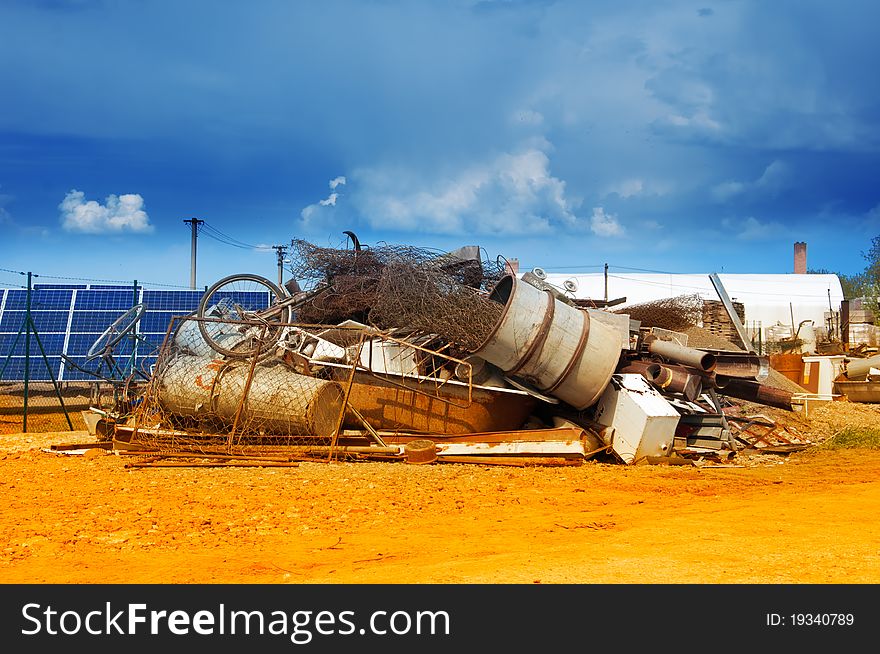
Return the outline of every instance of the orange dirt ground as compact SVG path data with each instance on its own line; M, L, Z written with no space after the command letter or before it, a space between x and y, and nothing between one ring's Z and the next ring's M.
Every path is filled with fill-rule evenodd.
M0 435L0 488L4 502L0 526L0 580L4 583L449 583L616 583L804 583L880 583L880 450L805 451L785 456L738 454L728 466L627 466L589 462L577 467L509 467L460 464L417 465L379 462L337 463L309 462L288 468L124 468L132 458L97 450L78 456L42 451L52 444L93 442L95 438L84 431ZM842 414L816 411L816 423L827 437L847 420ZM880 408L858 406L855 422L880 422Z

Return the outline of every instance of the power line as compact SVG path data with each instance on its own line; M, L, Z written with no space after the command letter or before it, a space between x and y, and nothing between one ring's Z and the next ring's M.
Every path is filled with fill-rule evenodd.
M266 246L261 246L247 243L233 237L223 232L217 228L203 221L198 232L205 236L221 243L242 249L262 251L271 251L273 248Z

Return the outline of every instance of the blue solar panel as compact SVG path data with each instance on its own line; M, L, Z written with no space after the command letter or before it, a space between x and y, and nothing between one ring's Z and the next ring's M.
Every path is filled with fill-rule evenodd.
M141 319L139 326L139 330L143 333L160 333L164 334L167 330L173 316L178 315L174 312L157 312L147 311Z
M133 286L104 286L73 284L41 284L34 287L31 295L32 317L55 373L60 374L59 381L95 381L95 377L70 366L60 366L59 356L62 352L88 370L95 370L100 361L85 362L85 354L102 332L135 304L143 302L146 310L136 328L139 339L137 343L137 361L139 367L153 365L173 316L191 315L195 312L203 292L194 290L139 290L136 298ZM26 290L16 289L0 289L0 367L9 359L2 381L22 381L24 366L24 332L14 347L15 338L25 319ZM50 380L33 334L31 338L31 379L37 381ZM134 341L126 336L114 349L114 357L121 368L128 367ZM235 293L237 300L261 307L268 303L268 293ZM76 308L70 312L71 301Z
M42 357L31 357L29 361L29 379L35 381L51 381L53 376L57 381L61 360L59 356L48 358L49 364L51 368L51 376ZM20 381L24 379L25 365L26 357L11 357L7 360L5 357L0 360L0 369L2 373L0 380L5 381Z
M202 291L179 291L175 292L161 291L153 291L145 290L143 294L142 301L146 306L148 310L155 311L171 311L179 313L189 313L196 309L203 293Z
M31 292L31 310L38 310L61 309L66 310L69 309L73 292L72 290L39 290ZM5 305L5 310L25 310L27 307L27 290L10 290Z
M119 311L74 311L70 329L71 333L79 333L100 334L121 316L123 312Z
M55 311L31 311L31 317L38 332L62 332L66 331L69 312ZM0 332L16 332L21 328L24 323L26 311L9 311L5 310L0 321Z
M111 285L95 284L91 284L87 287L92 290L104 291L119 290L126 289L133 293L135 289L134 284L124 285ZM139 291L143 288L138 285L137 290Z
M69 335L67 348L65 353L72 356L77 355L85 355L95 342L99 335L93 334L72 334ZM133 347L131 338L125 337L113 348L114 354L118 354L123 355L131 353Z
M16 356L25 354L26 333L19 334L16 342L16 334L12 333L0 334L0 366L7 355L11 354ZM38 332L39 341L42 345L47 355L57 354L61 352L63 347L65 334L47 333L43 334ZM30 352L32 356L41 356L40 348L36 338L32 333L30 337Z
M83 289L87 288L87 285L83 284L33 284L33 290L58 289Z
M137 303L134 295L132 289L126 291L122 290L113 290L109 291L93 290L90 289L77 292L75 309L82 310L127 310Z

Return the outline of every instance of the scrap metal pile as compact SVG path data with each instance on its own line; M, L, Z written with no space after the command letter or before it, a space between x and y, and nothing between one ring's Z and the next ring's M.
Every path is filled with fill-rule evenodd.
M292 241L293 277L283 291L264 279L262 291L209 289L197 314L174 318L149 383L131 419L114 427L113 440L134 452L230 456L404 461L411 463L458 462L515 465L571 465L593 458L630 464L684 458L728 458L749 443L726 416L733 397L791 410L791 394L760 383L768 371L766 359L749 352L688 348L685 334L672 330L694 320L694 302L672 298L661 306L637 308L641 317L578 306L562 291L511 273L500 261L483 261L476 246L449 253L403 246L363 247L352 234L353 249L320 248L303 241ZM278 295L266 300L266 287Z

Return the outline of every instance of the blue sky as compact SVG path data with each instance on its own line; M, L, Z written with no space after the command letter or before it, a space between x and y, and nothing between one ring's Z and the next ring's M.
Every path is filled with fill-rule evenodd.
M237 271L276 276L275 246L300 237L322 246L345 247L344 230L353 230L365 244L397 243L451 250L467 244L550 271L648 270L670 272L792 272L793 242L808 242L808 266L849 274L862 271L871 239L880 234L880 44L880 2L775 1L620 2L482 1L233 2L121 0L4 0L0 13L0 287L23 283L12 271L34 271L44 283L66 278L130 280L187 287L190 274L190 217L207 221L198 241L198 287Z

